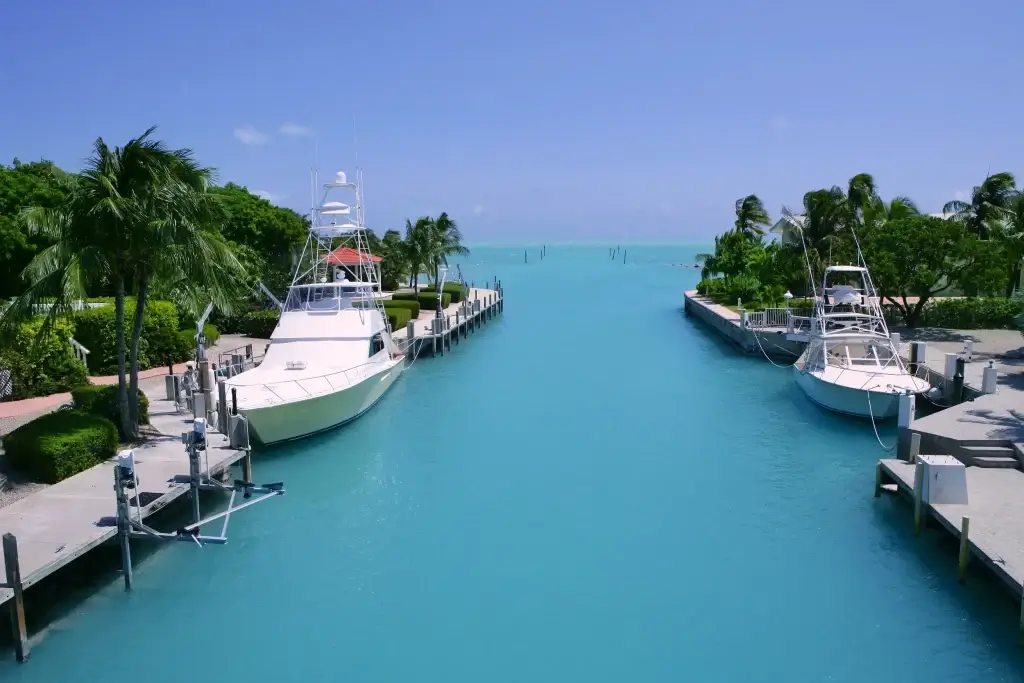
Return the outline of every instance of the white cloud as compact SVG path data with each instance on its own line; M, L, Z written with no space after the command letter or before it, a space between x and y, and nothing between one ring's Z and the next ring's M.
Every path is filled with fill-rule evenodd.
M255 128L251 125L245 125L234 129L234 137L239 141L247 145L259 145L263 144L268 140L268 136Z
M482 205L478 205L474 207L473 212L474 215L479 216L483 214L484 212L484 208Z
M278 202L284 199L287 195L280 194L276 194L266 190L257 190L252 193L268 201L273 202Z
M286 122L280 126L279 131L282 134L288 136L308 136L312 135L312 130L308 127L292 122Z

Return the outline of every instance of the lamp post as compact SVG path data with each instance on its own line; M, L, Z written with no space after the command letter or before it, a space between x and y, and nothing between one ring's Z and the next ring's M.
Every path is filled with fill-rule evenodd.
M785 306L788 310L790 304L790 300L793 299L793 295L791 292L787 290L783 296L783 297L785 301Z

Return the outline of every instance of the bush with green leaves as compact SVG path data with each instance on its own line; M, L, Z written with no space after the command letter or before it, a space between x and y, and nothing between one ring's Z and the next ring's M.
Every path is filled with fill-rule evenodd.
M20 427L3 437L3 446L6 457L12 468L35 481L53 484L85 470L114 456L118 445L118 432L113 422L101 416L76 410L68 411L64 410L44 415Z
M73 406L76 410L93 415L97 415L106 418L116 425L120 424L120 418L118 394L119 390L118 385L96 385L86 384L71 389ZM145 394L139 391L139 419L142 424L148 423L148 413L149 401ZM123 439L126 435L120 435Z
M1024 312L1024 301L1014 298L965 297L936 300L925 309L924 320L925 324L932 327L941 327L957 329L1017 329L1015 318Z
M390 328L396 334L401 330L406 327L407 323L412 319L412 311L407 308L402 308L386 307L385 312Z
M183 356L179 333L177 308L172 302L152 300L146 303L139 346L139 369L146 369L164 364L169 353L176 362L186 360L188 356ZM91 352L89 356L90 370L93 374L106 375L117 373L117 355L115 325L115 307L111 306L76 311L73 316L75 338ZM126 338L130 338L130 332L134 321L135 303L134 299L126 299L124 308Z
M738 300L745 302L756 302L761 289L761 282L755 277L747 275L738 275L728 279L724 295L728 304L733 305Z
M435 310L437 305L437 296L436 292L422 292L418 293L412 292L395 293L392 297L392 301L418 301L421 310ZM447 308L452 302L451 294L448 292L443 292L441 296L442 300L442 307Z
M87 381L87 369L74 354L69 339L73 332L71 324L65 321L57 320L47 334L40 336L42 321L38 319L20 325L0 341L0 367L7 367L11 371L12 399L16 400L62 392Z
M280 312L277 308L273 309L251 311L245 315L242 326L242 332L247 336L259 339L269 339L275 328L280 318Z
M451 303L458 303L467 297L468 293L466 286L458 282L446 282L443 286L442 292L450 294ZM437 289L435 285L431 285L420 289L421 292L436 293Z

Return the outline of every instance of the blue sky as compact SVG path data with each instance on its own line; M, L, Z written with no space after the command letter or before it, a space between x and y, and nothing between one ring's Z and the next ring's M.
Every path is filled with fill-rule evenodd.
M366 180L367 224L378 231L403 225L404 218L446 210L458 220L470 241L643 239L681 241L706 238L729 225L735 198L755 191L775 216L783 204L796 207L806 190L844 182L857 171L874 173L883 195L906 194L932 212L982 179L988 169L1024 173L1024 135L1019 134L1024 95L1015 82L1024 67L1019 31L1024 24L1024 2L993 0L982 7L949 0L831 3L816 0L680 3L663 0L534 2L372 1L62 2L6 2L0 15L0 160L47 158L76 169L98 135L117 145L156 123L159 135L173 145L190 147L227 180L269 193L277 202L305 212L309 204L308 173L318 147L321 172L353 168L355 131Z

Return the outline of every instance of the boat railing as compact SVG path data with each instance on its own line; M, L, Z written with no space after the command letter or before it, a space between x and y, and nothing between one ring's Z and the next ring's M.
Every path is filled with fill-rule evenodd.
M218 363L217 372L219 376L230 378L249 370L259 365L265 356L266 344L261 352L254 351L254 344L248 344L218 354Z
M381 366L381 362L369 362L343 370L336 371L315 376L292 380L282 380L252 386L264 388L283 402L291 400L311 398L331 393L351 386L367 378L366 368L370 366ZM293 384L303 392L303 396L284 396L277 391ZM302 383L319 383L322 388L311 390Z

